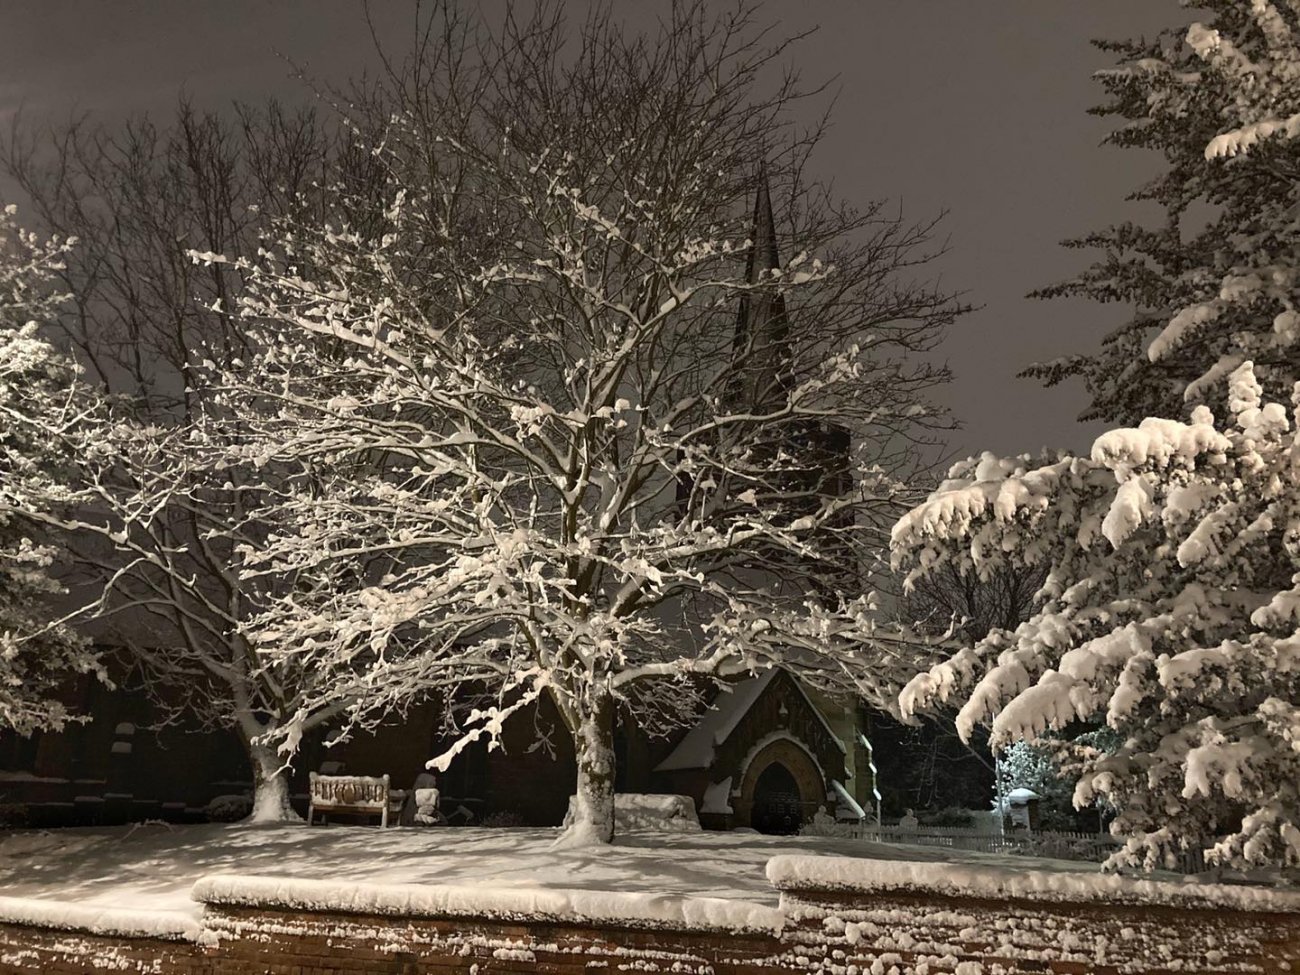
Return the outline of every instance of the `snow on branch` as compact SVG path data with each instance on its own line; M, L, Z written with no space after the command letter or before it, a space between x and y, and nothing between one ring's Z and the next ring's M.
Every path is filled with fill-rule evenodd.
M1296 32L1272 0L1253 0L1240 6L1249 8L1250 32L1235 38L1200 23L1193 23L1188 30L1185 41L1215 74L1226 84L1234 99L1233 110L1240 124L1235 128L1217 135L1205 148L1206 159L1229 157L1249 152L1262 142L1273 138L1294 139L1300 131L1300 96L1296 93L1300 79L1300 49Z
M904 517L894 529L894 558L916 578L947 564L976 573L1011 563L1048 567L1033 616L1014 630L994 630L987 638L913 678L900 697L903 713L918 713L956 702L963 737L980 724L991 726L994 742L1057 742L1081 727L1109 725L1124 742L1112 754L1080 748L1070 769L1077 782L1076 804L1105 800L1119 812L1112 829L1130 841L1112 862L1155 866L1184 849L1199 849L1223 865L1300 865L1300 850L1296 705L1300 697L1294 635L1300 529L1295 407L1267 402L1248 362L1230 375L1227 399L1234 413L1223 423L1200 406L1188 423L1159 419L1100 435L1089 459L1069 458L1034 469L1026 460L964 462L931 498Z
M92 674L105 681L103 666L86 641L61 622L53 601L66 590L57 580L55 563L66 560L65 539L50 528L86 499L84 477L77 460L79 435L99 409L96 398L80 381L78 367L48 342L42 333L57 316L66 297L53 285L74 240L44 240L18 226L12 205L0 212L0 729L26 734L40 728L58 728L82 717L71 713L55 693L69 674Z

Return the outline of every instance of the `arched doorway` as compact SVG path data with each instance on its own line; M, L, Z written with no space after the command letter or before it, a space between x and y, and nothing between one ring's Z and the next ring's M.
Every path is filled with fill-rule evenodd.
M826 779L806 745L789 735L783 735L760 747L741 764L741 784L738 795L733 793L734 825L748 826L769 833L795 833L826 800Z
M774 761L760 774L755 785L751 810L751 825L761 833L785 835L796 833L802 824L801 796L797 782L788 768L779 761Z

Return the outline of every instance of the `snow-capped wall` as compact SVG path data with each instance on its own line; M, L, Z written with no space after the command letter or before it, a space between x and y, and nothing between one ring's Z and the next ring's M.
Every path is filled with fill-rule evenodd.
M0 897L0 924L4 923L127 938L149 938L198 940L201 925L197 917L183 912L170 910L138 910L77 904L34 898Z
M311 969L324 975L363 975L400 968L413 973L495 970L585 975L593 968L631 971L745 975L852 972L903 975L1026 975L1030 972L1118 975L1300 971L1300 894L1279 891L1145 882L1079 873L981 868L960 864L895 863L854 858L780 856L768 863L767 875L780 891L781 908L740 901L579 890L365 884L266 877L210 876L194 886L194 898L204 906L200 920L170 912L112 911L0 898L0 971L14 975L83 975L87 971L151 972L155 975L209 975L213 972Z
M203 904L277 908L298 911L421 917L470 917L526 921L555 920L692 930L759 931L777 935L784 924L783 914L773 907L729 899L615 892L596 890L369 884L263 877L216 875L203 878L193 887L192 897Z
M1300 891L1216 884L1162 882L1082 871L1054 871L928 862L886 861L843 857L782 855L769 860L766 870L768 879L781 891L849 891L863 893L907 892L996 899L1012 899L1051 903L1124 904L1300 914Z

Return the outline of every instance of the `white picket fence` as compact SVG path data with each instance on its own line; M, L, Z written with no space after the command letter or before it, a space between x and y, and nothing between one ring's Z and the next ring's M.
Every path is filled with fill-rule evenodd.
M958 850L1098 862L1104 860L1123 843L1122 839L1106 834L1058 831L1009 831L1002 833L967 827L904 827L896 825L877 826L873 823L853 824L838 823L834 824L808 824L802 831L808 835L832 835L878 842L944 847ZM1184 855L1177 869L1183 873L1197 873L1206 869L1198 854Z

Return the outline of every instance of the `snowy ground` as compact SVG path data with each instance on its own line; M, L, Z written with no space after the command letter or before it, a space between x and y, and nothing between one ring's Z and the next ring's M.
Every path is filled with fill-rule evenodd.
M896 860L949 860L955 857L973 862L1027 865L1026 859L955 854L948 850L875 844L857 840L815 837L775 837L746 833L638 833L621 836L614 849L551 851L549 847L558 832L552 829L380 829L373 827L250 826L211 824L169 827L160 825L0 833L0 897L41 899L97 907L176 911L197 914L200 907L190 899L191 887L201 876L218 873L393 884L457 885L503 888L561 888L730 898L775 905L778 897L763 873L768 859L781 853L818 854ZM1057 869L1096 870L1095 865L1055 863ZM1052 862L1033 860L1038 870Z

